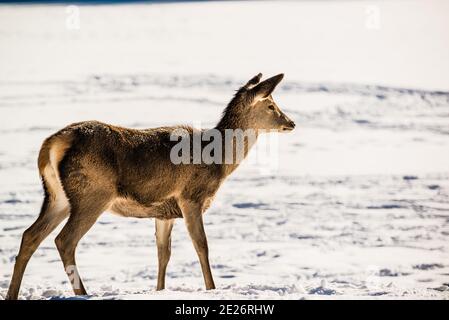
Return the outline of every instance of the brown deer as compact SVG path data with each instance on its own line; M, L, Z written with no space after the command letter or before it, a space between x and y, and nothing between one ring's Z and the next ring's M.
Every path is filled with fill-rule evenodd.
M7 299L17 299L24 271L29 260L42 241L68 216L68 221L57 236L55 242L64 266L76 295L87 294L76 267L75 252L77 244L105 210L126 217L155 218L158 259L158 271L157 290L165 289L165 274L171 251L171 231L175 218L184 218L191 239L198 255L204 278L206 289L215 289L208 256L208 247L202 215L209 206L215 194L226 177L237 168L238 163L188 164L175 164L171 161L170 152L175 142L169 137L173 131L180 128L185 129L191 135L199 130L184 126L164 127L142 130L124 128L93 121L88 121L69 125L46 139L41 147L38 159L38 166L45 194L41 210L37 219L23 234L21 245L16 260ZM288 131L293 130L295 124L279 108L274 101L271 94L283 77L283 73L261 82L262 75L258 74L239 90L226 108L215 130L241 129ZM245 156L253 143L244 143ZM222 144L232 144L231 148L235 148L235 139Z

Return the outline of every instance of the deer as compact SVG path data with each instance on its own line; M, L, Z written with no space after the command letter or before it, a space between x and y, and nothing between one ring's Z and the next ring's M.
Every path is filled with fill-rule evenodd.
M44 191L44 198L38 218L23 234L6 299L17 299L27 263L40 244L63 220L67 221L55 239L56 246L75 295L87 295L76 265L75 254L78 243L104 212L110 212L124 217L155 218L155 232L158 260L157 290L165 289L165 275L171 252L171 233L175 219L183 218L200 263L206 290L215 289L209 261L209 249L203 222L203 215L210 205L217 191L228 176L238 167L239 163L185 164L174 164L170 159L170 150L175 143L170 138L170 133L182 127L191 135L198 130L188 126L169 126L141 130L116 126L96 121L84 121L69 125L44 140L38 156L38 167ZM220 120L214 129L220 131L235 129L268 130L282 132L292 131L296 124L283 113L273 99L272 93L285 75L279 74L263 81L260 72L238 90L224 110ZM248 153L254 142L244 144L244 157ZM235 148L235 141L221 143L232 144L231 148Z

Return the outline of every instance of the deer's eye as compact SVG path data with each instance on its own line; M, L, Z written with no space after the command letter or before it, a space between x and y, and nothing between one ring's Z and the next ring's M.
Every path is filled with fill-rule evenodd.
M275 107L272 105L271 104L268 108L273 111L275 111Z

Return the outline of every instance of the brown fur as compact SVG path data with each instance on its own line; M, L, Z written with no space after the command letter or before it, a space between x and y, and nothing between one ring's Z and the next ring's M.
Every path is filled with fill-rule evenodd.
M239 164L173 164L170 159L170 150L178 142L170 140L170 134L181 127L193 135L196 130L187 126L165 127L143 130L128 129L95 121L87 121L70 125L46 139L39 153L38 166L44 184L45 198L38 220L24 233L8 295L9 299L16 299L27 262L42 240L68 215L68 221L55 240L66 271L70 277L75 294L87 294L76 269L75 250L79 241L104 211L108 210L125 217L156 218L156 235L158 248L159 268L157 290L165 288L165 272L170 254L170 235L174 218L184 218L190 235L199 257L207 289L215 288L208 260L208 248L201 215L209 206L223 181ZM229 104L216 128L220 130L231 129L262 129L291 130L295 124L283 114L273 101L271 93L284 76L279 75L260 83L260 73L243 86ZM246 144L245 156L251 146Z

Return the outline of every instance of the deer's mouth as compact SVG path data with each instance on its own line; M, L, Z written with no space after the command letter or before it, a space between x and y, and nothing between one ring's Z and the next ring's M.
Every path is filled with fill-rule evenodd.
M295 127L295 125L292 125L288 126L283 126L281 129L282 132L287 132L292 131Z
M281 131L284 132L292 131L294 129L296 125L293 120L288 119L285 115L285 120L281 127Z

